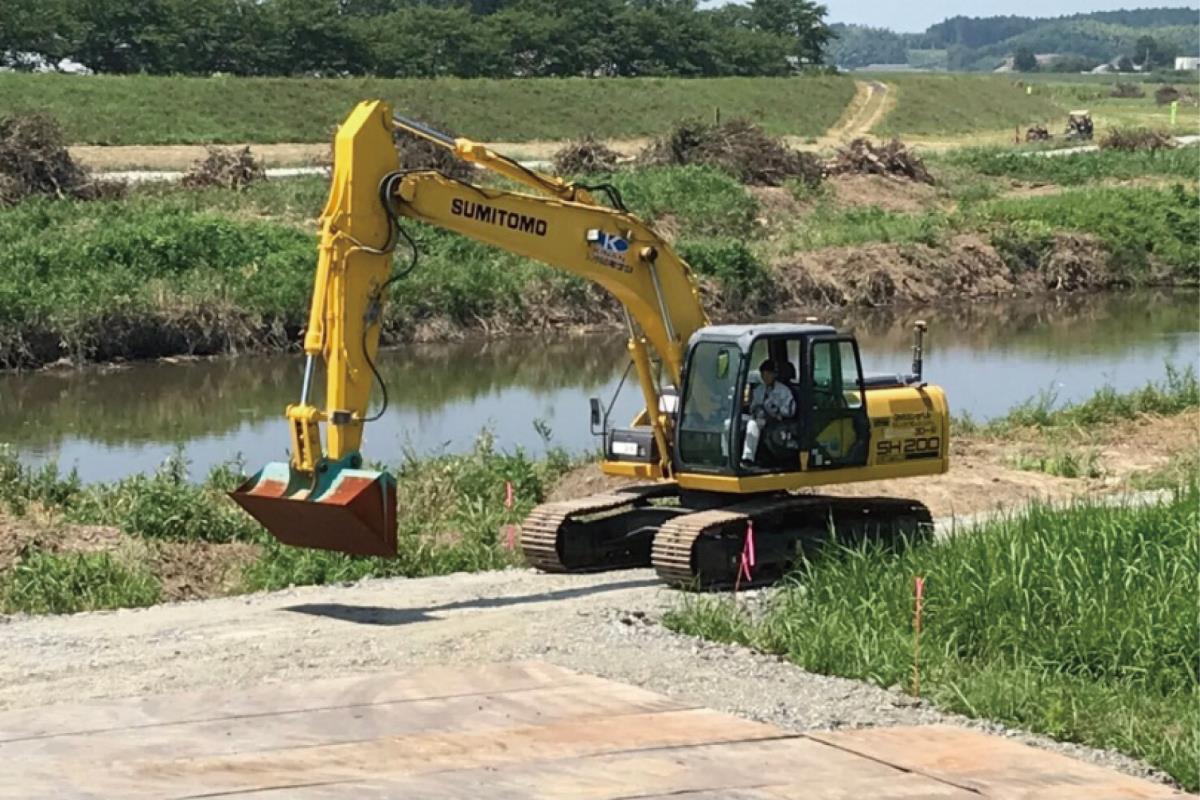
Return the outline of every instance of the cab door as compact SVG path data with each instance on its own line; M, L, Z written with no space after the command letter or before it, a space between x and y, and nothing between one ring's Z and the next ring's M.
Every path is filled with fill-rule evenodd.
M804 404L802 453L806 456L806 470L832 469L866 465L870 449L870 426L865 403L861 365L856 341L851 337L814 337L808 341L802 390Z

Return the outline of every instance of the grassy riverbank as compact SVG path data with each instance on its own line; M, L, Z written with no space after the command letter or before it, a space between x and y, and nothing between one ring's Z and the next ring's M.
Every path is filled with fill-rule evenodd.
M386 576L417 576L496 568L519 563L521 557L507 547L506 526L518 523L582 462L556 449L537 461L520 452L499 452L485 433L471 453L424 458L410 457L392 469L399 482L400 554L395 560L361 558L281 547L223 495L240 482L244 465L229 464L192 483L182 457L171 458L157 473L84 486L75 475L25 467L12 451L0 451L0 611L63 612L153 603L157 601ZM963 447L996 449L981 466L1003 464L1033 441L1056 441L1069 452L1102 445L1122 464L1129 425L1183 422L1184 428L1200 406L1196 374L1189 370L1129 394L1102 390L1085 402L1059 408L1042 399L1017 408L1006 418L981 427L957 421L955 461L963 462ZM1179 475L1171 453L1189 454L1196 445L1194 431L1166 437L1160 466L1124 474L1106 490ZM515 506L506 510L503 501L506 481L514 485ZM921 493L925 481L907 481L895 491ZM1106 488L1079 482L1078 490Z
M521 563L519 553L507 546L506 526L519 523L574 461L559 450L536 462L523 454L498 452L485 433L471 454L408 459L391 470L397 479L400 514L399 553L395 559L367 558L281 547L224 495L242 480L240 464L217 468L200 483L191 483L183 458L171 459L158 473L84 487L74 475L24 468L11 452L0 453L0 612L57 613L152 604L165 599L182 599L302 585L352 581L365 577L414 577L500 568ZM504 507L506 481L513 484L515 504L510 510Z
M1048 178L1065 184L1051 193L1022 191L1025 165L986 151L935 161L939 187L916 186L871 175L830 180L821 188L748 189L722 173L698 167L622 171L612 178L633 210L666 231L702 281L706 301L716 318L743 318L788 309L800 314L838 305L920 304L950 298L1103 288L1114 285L1195 283L1200 273L1200 247L1193 232L1198 203L1187 160L1197 154L1193 147L1183 155L1101 154L1096 162L1053 161ZM315 251L315 216L326 192L321 178L265 183L244 192L147 187L125 200L92 202L30 200L0 211L0 367L32 367L66 358L76 362L280 349L295 346L306 315ZM422 225L408 225L423 252L419 270L395 287L385 318L385 341L432 340L474 332L492 336L556 326L617 324L618 307L595 287L536 263ZM1105 179L1137 176L1133 183L1115 184Z
M667 622L675 630L781 654L807 670L871 681L882 686L911 687L913 671L913 581L917 575L926 580L920 663L921 693L938 707L1137 756L1164 770L1190 790L1200 787L1196 758L1200 743L1200 685L1195 674L1200 651L1195 604L1195 577L1200 568L1196 534L1200 494L1193 483L1161 501L1137 508L1082 502L1063 508L1035 507L946 540L887 547L877 544L835 546L803 566L756 618L730 599L695 598L685 601Z

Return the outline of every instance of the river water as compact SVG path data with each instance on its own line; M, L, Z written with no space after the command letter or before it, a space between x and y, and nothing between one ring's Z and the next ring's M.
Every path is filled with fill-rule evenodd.
M0 443L10 444L27 463L76 468L85 481L107 480L156 469L177 447L182 447L196 477L223 461L243 456L250 467L269 460L286 460L287 432L281 416L284 406L298 397L303 356L293 354L0 375ZM925 378L946 388L953 412L986 421L1029 399L1049 392L1060 403L1085 398L1102 386L1131 389L1164 378L1168 364L1184 368L1200 361L1199 294L1184 291L1115 293L1098 296L978 303L918 314L873 313L835 321L858 334L867 373L909 370L912 321L920 315L931 323L925 361ZM501 448L543 452L546 440L576 452L595 445L588 431L588 397L611 397L627 362L622 335L549 335L545 337L404 347L383 352L380 364L392 396L385 418L369 426L363 449L368 459L396 463L406 451L422 454L464 451L487 428ZM640 394L631 382L617 401L614 418L622 425L638 409Z

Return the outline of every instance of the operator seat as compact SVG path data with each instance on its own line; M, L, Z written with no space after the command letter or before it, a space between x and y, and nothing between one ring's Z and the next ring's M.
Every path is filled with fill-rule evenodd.
M794 411L792 417L768 423L764 431L759 450L760 459L766 462L765 466L786 471L795 471L799 469L798 454L800 447L802 427L802 393L796 382L796 368L790 361L784 360L779 363L777 381L781 383L791 392L794 402Z

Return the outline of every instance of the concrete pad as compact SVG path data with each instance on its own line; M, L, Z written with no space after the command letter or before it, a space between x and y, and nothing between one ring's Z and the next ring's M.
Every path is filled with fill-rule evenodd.
M702 708L691 708L644 690L537 662L423 669L401 674L377 674L227 691L211 690L180 695L0 712L0 759L7 767L0 798L306 798L427 798L475 800L607 800L688 796L692 800L780 800L855 798L1158 798L1174 794L1164 787L996 737L951 727L898 728L801 734Z

